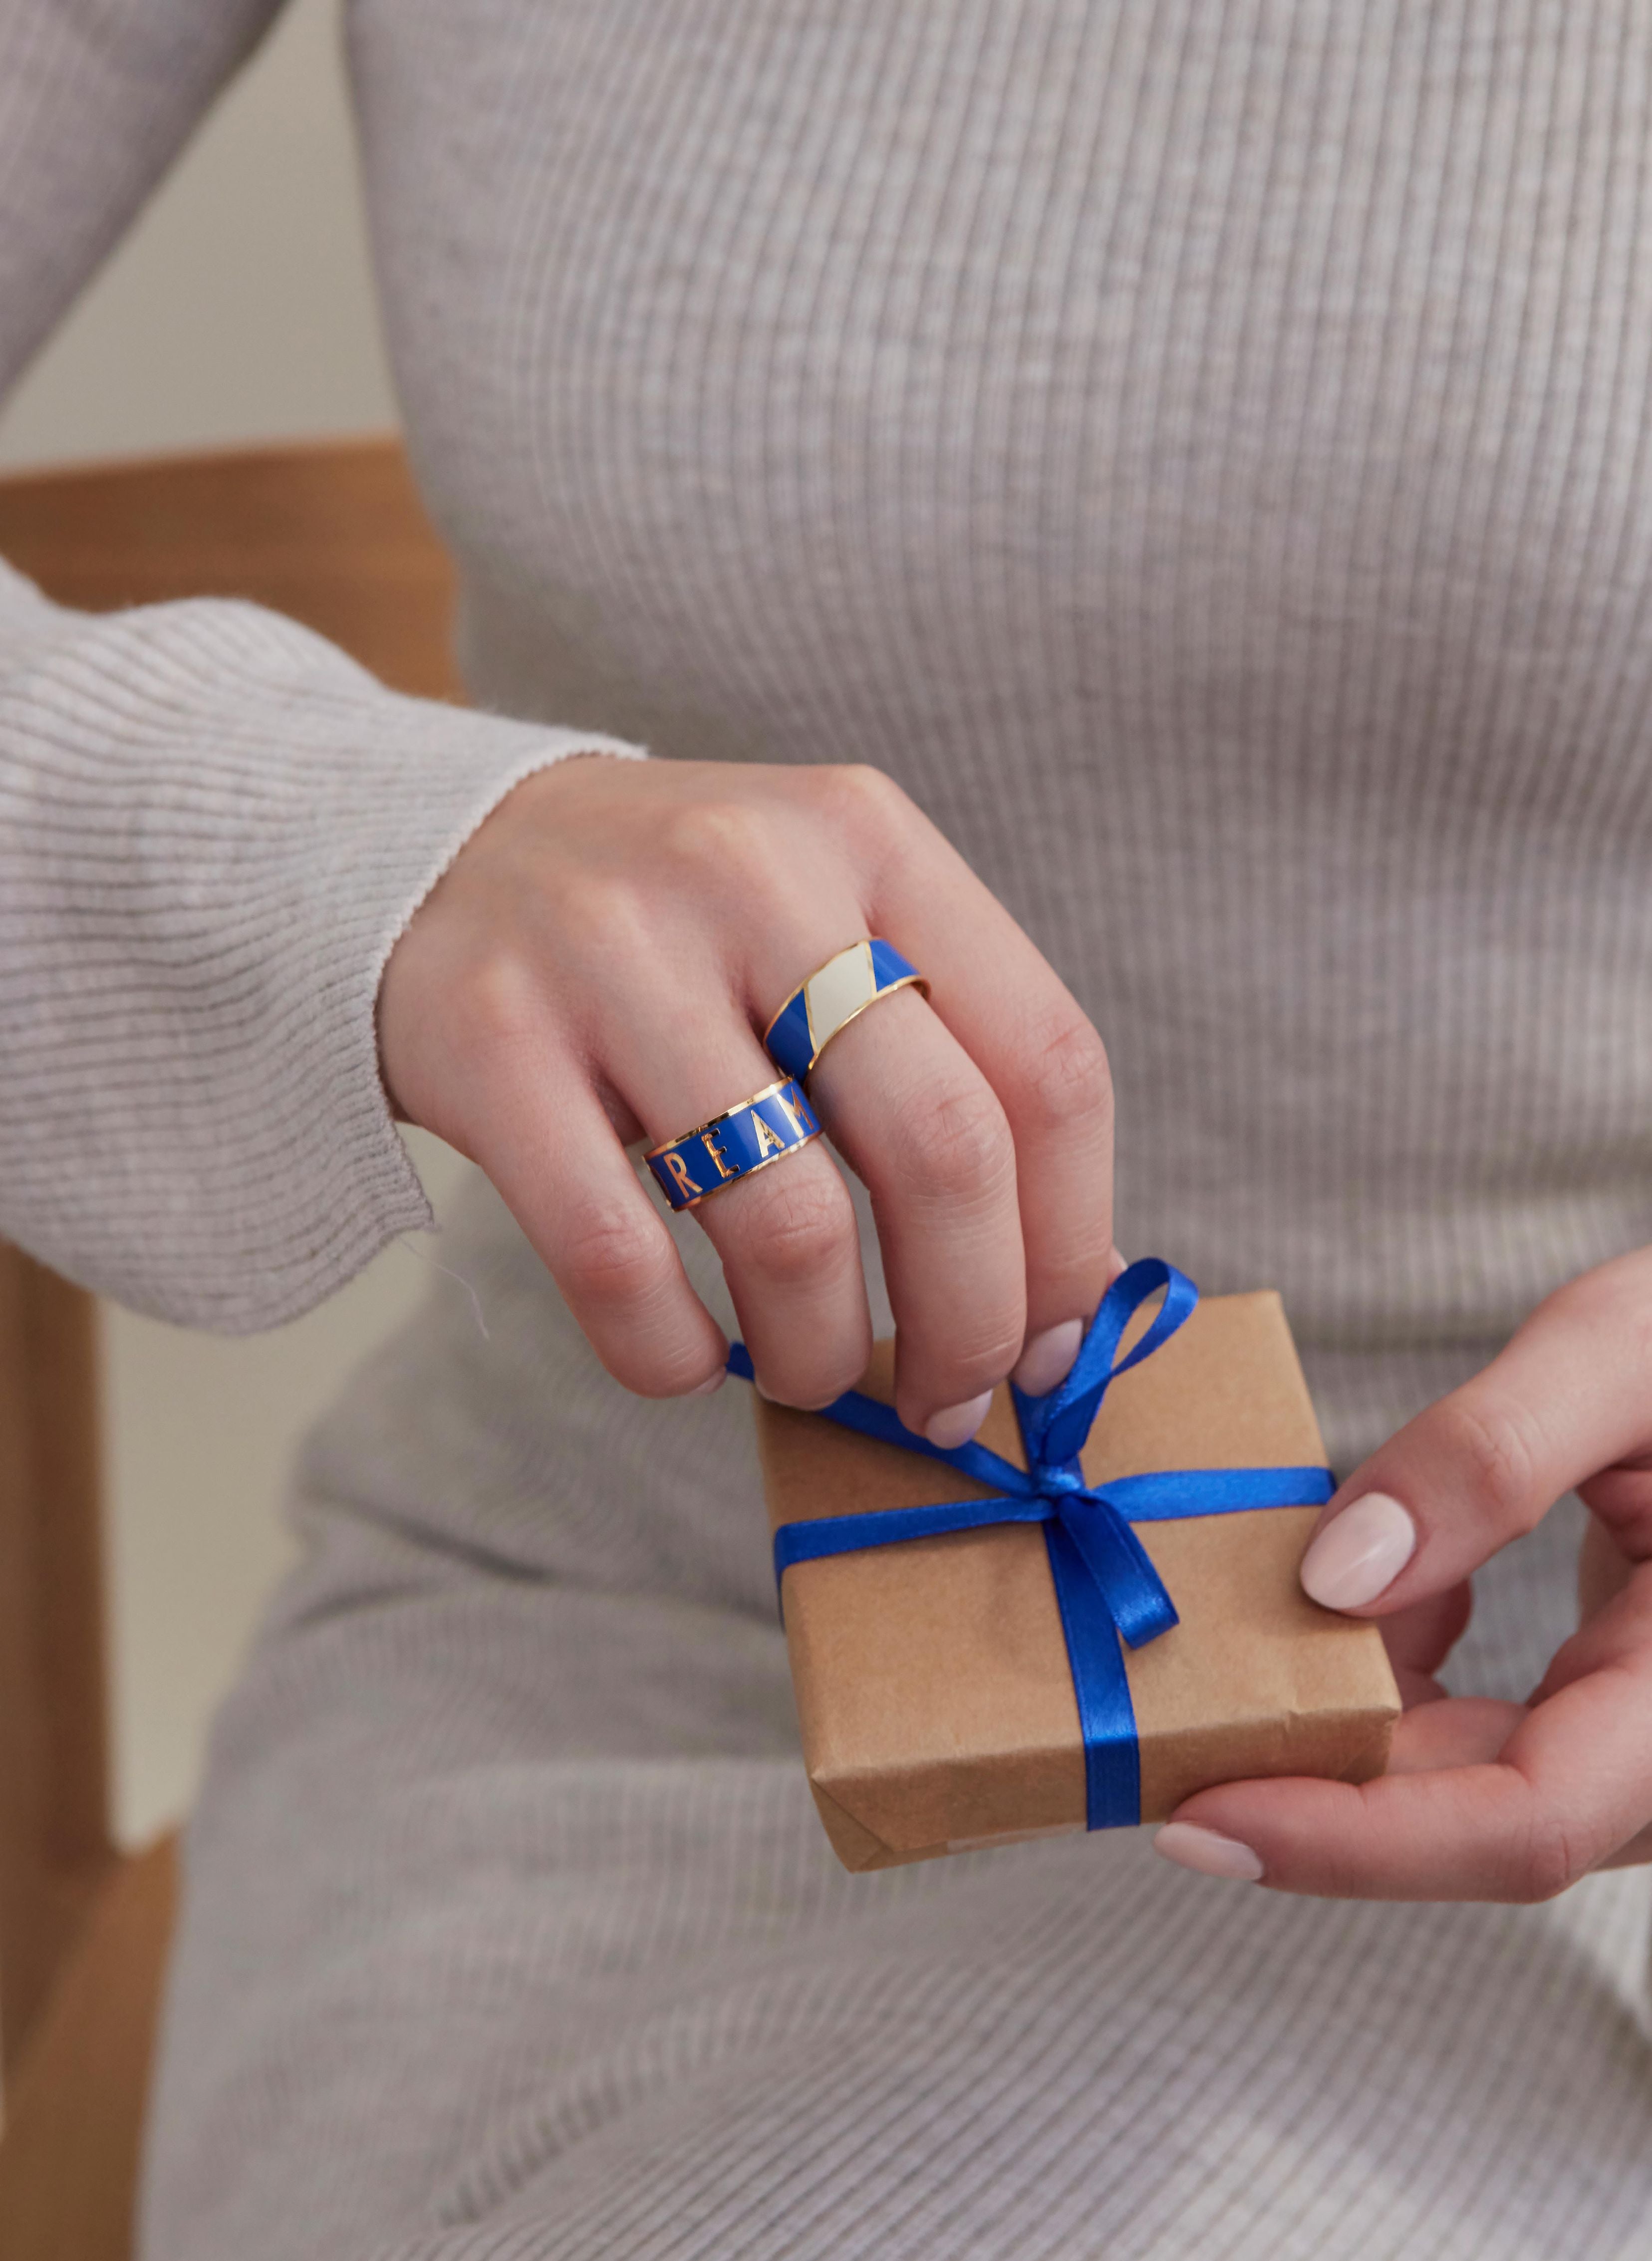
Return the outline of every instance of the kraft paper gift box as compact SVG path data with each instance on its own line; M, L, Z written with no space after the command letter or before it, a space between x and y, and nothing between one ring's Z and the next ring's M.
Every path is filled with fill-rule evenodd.
M1067 1640L1042 1525L1009 1522L793 1561L783 1576L783 1607L808 1775L830 1840L849 1870L868 1870L1122 1821L1161 1820L1196 1790L1239 1777L1300 1774L1361 1781L1383 1772L1400 1702L1378 1631L1322 1610L1303 1593L1296 1573L1318 1510L1303 1504L1131 1523L1181 1620L1133 1650L1104 1628L1124 1662L1139 1775L1139 1811L1097 1812ZM1080 1457L1086 1485L1174 1470L1323 1471L1324 1447L1279 1296L1265 1291L1206 1300L1140 1364L1110 1380ZM994 1495L938 1460L758 1399L759 1442L772 1523L779 1527ZM1000 1389L978 1440L1024 1470L1027 1460L1009 1388ZM892 1396L893 1346L880 1344L861 1390L887 1405Z

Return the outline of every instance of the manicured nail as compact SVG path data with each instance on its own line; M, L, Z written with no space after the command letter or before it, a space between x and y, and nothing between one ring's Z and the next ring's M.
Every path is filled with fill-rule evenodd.
M1076 1318L1056 1324L1028 1339L1011 1376L1018 1388L1031 1395L1044 1395L1053 1389L1067 1375L1077 1354L1083 1334L1083 1323Z
M1254 1882L1262 1878L1265 1867L1254 1850L1243 1843L1196 1825L1172 1821L1159 1829L1152 1841L1155 1850L1173 1863L1205 1876Z
M988 1389L966 1403L937 1411L924 1425L923 1433L928 1441L941 1449L955 1449L973 1438L991 1405L993 1392Z
M1371 1603L1389 1587L1413 1554L1417 1542L1417 1529L1408 1511L1393 1497L1375 1491L1352 1503L1320 1530L1305 1554L1300 1570L1301 1583L1310 1597L1329 1609L1347 1610Z
M688 1394L696 1396L707 1396L721 1388L726 1378L727 1368L720 1367Z

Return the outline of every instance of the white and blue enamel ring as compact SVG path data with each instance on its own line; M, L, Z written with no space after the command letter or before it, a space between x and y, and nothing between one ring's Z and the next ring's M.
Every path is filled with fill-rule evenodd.
M887 941L868 937L836 953L788 997L765 1030L764 1045L777 1066L800 1082L805 1080L831 1039L873 1004L902 988L915 986L927 996L928 982Z
M693 1130L661 1144L647 1154L647 1162L673 1209L689 1209L720 1190L798 1151L822 1133L798 1082L788 1077L764 1087L749 1100L717 1116Z

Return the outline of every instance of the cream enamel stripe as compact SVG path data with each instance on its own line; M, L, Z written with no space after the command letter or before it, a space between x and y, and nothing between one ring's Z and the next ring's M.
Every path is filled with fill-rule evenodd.
M828 1041L876 998L878 991L869 939L862 939L828 961L803 986L812 1056L817 1059Z
M791 993L768 1025L762 1041L776 1064L798 1079L806 1079L833 1037L874 1003L902 987L914 987L928 995L928 982L891 942L880 937L864 937L837 951Z

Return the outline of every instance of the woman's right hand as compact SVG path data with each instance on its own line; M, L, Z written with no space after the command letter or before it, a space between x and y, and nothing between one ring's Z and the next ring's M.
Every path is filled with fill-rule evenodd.
M882 1000L835 1037L811 1076L808 1097L839 1151L870 1189L898 1333L896 1405L904 1422L949 1446L974 1432L991 1389L1010 1373L1042 1389L1063 1374L1117 1265L1111 1238L1111 1089L1097 1033L1031 941L897 786L870 768L629 762L596 757L565 761L518 785L470 840L393 948L378 996L382 1063L393 1104L481 1165L519 1219L607 1369L634 1391L660 1396L714 1388L727 1351L721 1331L692 1290L663 1217L621 1149L681 1135L775 1080L759 1035L786 997L834 952L867 934L885 936L928 977L931 1001L908 988ZM871 1331L853 1209L839 1174L819 1142L707 1200L693 1212L717 1247L762 1389L778 1401L815 1408L856 1383L870 1353Z

